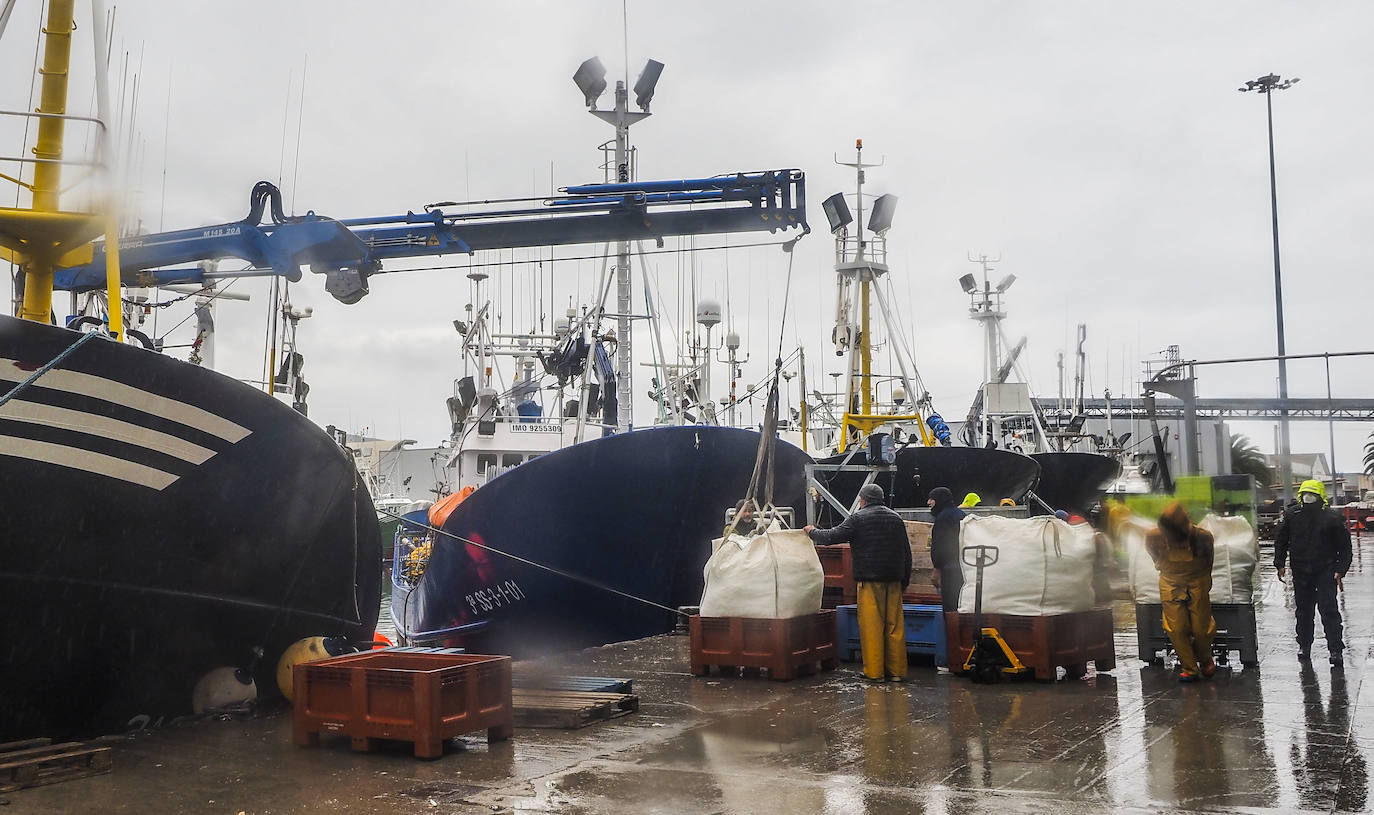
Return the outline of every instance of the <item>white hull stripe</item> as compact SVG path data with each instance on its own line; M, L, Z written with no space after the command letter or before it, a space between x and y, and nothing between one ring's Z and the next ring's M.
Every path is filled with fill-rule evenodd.
M250 434L249 430L225 418L192 405L142 390L114 380L75 371L57 369L49 371L32 384L36 386L94 398L131 408L209 433L231 443L235 443ZM22 369L15 360L0 358L0 381L22 382L32 374Z
M15 399L0 407L0 418L76 431L126 443L172 456L199 466L213 456L215 452L175 436L112 418L64 408Z
M0 436L0 455L17 457L60 466L105 476L151 488L160 491L177 480L178 476L154 468L87 450L47 442L9 436Z

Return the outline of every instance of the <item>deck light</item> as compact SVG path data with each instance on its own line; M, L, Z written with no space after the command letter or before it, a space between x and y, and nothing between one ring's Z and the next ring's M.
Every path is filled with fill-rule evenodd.
M594 109L598 99L607 87L606 76L606 71L599 58L593 57L583 61L573 76L574 82L584 94L586 106L590 109Z
M642 70L633 88L636 98L636 104L642 110L647 112L655 90L656 85L663 69L665 64L649 58Z
M853 222L853 218L842 193L837 193L822 201L822 208L828 220L832 234L837 233Z
M868 223L868 228L876 234L882 236L890 229L897 200L897 196L890 194L884 194L875 199Z

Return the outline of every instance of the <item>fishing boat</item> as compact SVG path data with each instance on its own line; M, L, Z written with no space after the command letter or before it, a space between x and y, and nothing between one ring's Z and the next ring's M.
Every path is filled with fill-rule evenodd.
M103 732L192 712L192 694L200 678L220 666L237 668L259 688L271 688L277 657L298 638L327 635L367 641L375 628L380 598L380 540L375 511L350 459L319 427L266 393L209 370L104 337L0 316L0 383L7 391L0 409L0 471L8 496L0 505L0 590L4 599L6 670L0 673L0 732L7 737Z
M728 511L748 492L761 437L758 432L717 424L713 412L683 410L689 380L695 405L710 404L709 387L698 380L701 364L667 364L656 324L661 305L646 293L659 370L654 384L662 425L633 430L630 389L630 241L619 241L614 258L618 299L615 326L602 325L607 302L567 310L548 333L503 334L493 330L488 307L469 308L455 326L463 338L465 371L447 404L452 425L451 481L466 497L436 505L436 512L408 514L399 529L392 572L391 616L401 641L412 644L441 644L521 656L607 643L672 630L678 607L699 601L710 540L720 535ZM804 511L804 468L810 457L783 441L776 452L775 504L794 518ZM575 196L684 194L691 188L619 175L603 184L567 188ZM604 163L609 170L630 167L629 123L642 114L629 114L624 83L617 83L615 110L595 112L616 126L615 154ZM783 224L806 230L800 171L791 171L796 210ZM608 292L612 281L605 271L596 291ZM477 292L486 276L473 279ZM719 220L704 231L720 231Z
M414 513L402 524L393 571L392 617L403 640L415 644L444 644L522 656L625 640L672 630L677 607L698 603L711 539L720 536L727 513L748 490L760 436L756 431L704 425L651 428L589 440L549 453L500 474L457 504L438 533L427 529L426 513ZM776 466L775 504L799 513L804 510L803 472L810 459L800 450L780 441Z
M994 505L1004 498L1020 503L1035 484L1041 470L1035 460L1018 452L979 445L960 446L938 411L918 372L892 291L887 238L898 199L889 193L869 200L864 192L865 170L879 165L863 162L863 140L858 140L855 162L839 162L856 170L855 218L842 192L833 195L822 203L835 239L836 315L832 337L837 355L845 359L843 388L834 394L815 393L816 403L805 413L811 423L818 416L831 416L829 437L834 440L830 455L820 457L812 470L816 485L825 489L835 503L826 502L820 509L821 523L837 521L836 504L851 506L860 487L869 480L884 487L893 507L924 509L930 489L944 486L960 496L973 491ZM897 370L883 373L874 369L874 349L880 341L888 345ZM875 321L870 309L875 300L881 315Z
M1031 507L1034 512L1066 511L1084 513L1105 494L1107 488L1121 473L1119 441L1109 431L1105 440L1084 432L1083 390L1086 377L1086 325L1078 325L1074 399L1065 399L1063 353L1059 359L1061 389L1056 410L1046 412L1037 405L1018 360L1027 343L1024 338L1011 346L1002 325L1005 318L1004 295L1016 280L1016 275L1006 275L993 286L990 273L999 259L982 255L967 258L981 267L981 278L966 273L959 282L970 298L969 315L984 331L984 382L971 407L961 435L968 444L1007 449L1029 455L1040 467Z

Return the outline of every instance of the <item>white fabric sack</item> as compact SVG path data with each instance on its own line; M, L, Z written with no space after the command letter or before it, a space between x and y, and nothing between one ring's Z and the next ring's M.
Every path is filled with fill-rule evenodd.
M704 568L705 585L700 603L700 614L704 617L788 618L816 613L820 611L824 577L815 547L809 536L799 530L783 530L771 525L765 534L752 537L732 535L729 539L713 541L714 552Z
M1250 604L1253 599L1253 580L1259 557L1259 549L1256 533L1244 516L1221 516L1210 513L1197 525L1213 533L1215 540L1215 555L1210 596L1213 603L1239 603Z
M1211 590L1209 596L1212 603L1251 603L1253 599L1253 580L1259 557L1258 541L1254 530L1243 516L1220 516L1210 513L1197 525L1213 534L1215 540ZM1145 547L1145 536L1155 526L1142 518L1132 517L1122 524L1120 536L1127 551L1130 587L1135 602L1141 604L1160 604L1158 571Z
M960 553L968 546L989 545L999 547L998 563L984 567L982 609L984 613L1037 616L1090 610L1094 604L1092 581L1095 553L1094 530L1087 524L1072 525L1052 517L1014 519L995 516L968 516L960 524ZM961 561L964 583L960 595L959 614L973 614L975 609L977 569ZM969 560L976 560L975 553L969 552Z

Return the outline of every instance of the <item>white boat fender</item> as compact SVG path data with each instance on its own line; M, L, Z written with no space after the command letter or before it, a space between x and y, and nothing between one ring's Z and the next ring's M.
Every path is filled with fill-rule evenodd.
M198 680L192 694L192 709L195 715L254 702L257 697L256 685L250 673L242 669L229 666L224 666L210 670Z

